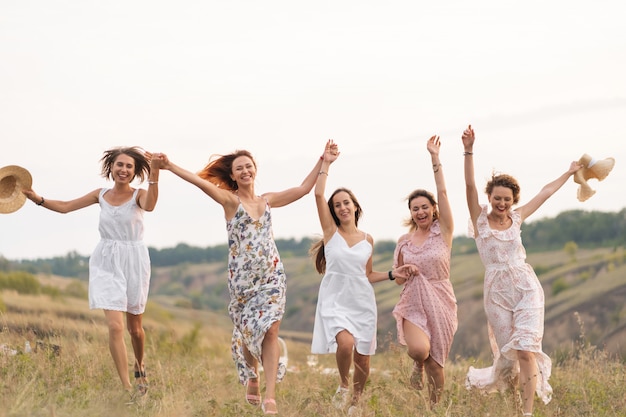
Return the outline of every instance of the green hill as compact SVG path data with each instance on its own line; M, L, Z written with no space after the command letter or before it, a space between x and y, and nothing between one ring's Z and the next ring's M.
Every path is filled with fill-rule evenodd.
M588 212L578 210L565 212L551 219L541 219L523 226L522 234L528 253L528 261L534 268L544 288L546 299L544 350L549 353L570 349L583 333L590 342L622 357L626 357L626 308L623 301L626 297L626 272L624 248L626 244L626 209L616 213ZM228 298L226 271L227 245L203 248L180 244L175 247L159 250L150 248L153 270L151 286L151 299L167 300L174 306L215 312L226 317ZM451 357L489 357L486 323L482 302L484 270L472 238L458 236L454 239L451 276L458 302L459 328L452 348ZM288 278L286 313L281 327L283 334L300 341L308 342L311 335L320 279L307 252L313 240L299 239L277 240ZM23 271L46 276L55 275L87 279L87 257L71 253L64 257L15 262L0 257L0 272ZM401 288L390 281L375 284L379 314L379 344L384 347L396 338L395 323L391 312L398 299ZM381 241L375 245L374 268L380 270L389 270L395 242Z
M546 313L544 347L547 353L569 349L580 337L582 331L593 345L604 346L607 351L626 357L626 347L622 342L626 334L626 308L623 301L626 297L626 252L622 249L599 248L591 250L579 250L574 254L562 250L530 254L528 260L535 268L544 288L546 299ZM459 328L452 348L451 357L488 357L490 353L487 337L486 321L482 302L484 269L477 253L453 256L451 275L458 303ZM155 268L152 279L152 294L173 296L179 305L200 308L206 307L226 314L228 299L225 261L203 264L189 264ZM312 331L318 291L321 276L315 271L309 257L295 256L284 259L288 282L286 313L281 326L283 334L300 341L308 342ZM379 343L383 346L396 337L395 321L390 313L398 299L401 288L390 281L375 284L379 315ZM374 269L388 270L392 262L392 253L375 256Z

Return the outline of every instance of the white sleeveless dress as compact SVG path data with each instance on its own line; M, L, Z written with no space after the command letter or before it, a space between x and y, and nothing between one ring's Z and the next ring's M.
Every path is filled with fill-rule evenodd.
M363 355L373 355L376 349L377 309L374 290L366 275L366 265L372 253L373 248L364 235L364 239L350 247L337 230L330 240L325 244L326 272L320 285L313 334L311 352L317 354L336 353L337 345L335 337L341 330L346 330L353 335L357 352Z
M143 223L143 210L136 203L138 189L135 190L131 199L119 206L113 206L102 197L109 189L102 188L99 195L100 212L99 229L101 239L94 250L89 261L89 304L91 309L100 309L126 312L137 315L144 312L148 296L150 277L150 262L148 250L143 241L144 228Z

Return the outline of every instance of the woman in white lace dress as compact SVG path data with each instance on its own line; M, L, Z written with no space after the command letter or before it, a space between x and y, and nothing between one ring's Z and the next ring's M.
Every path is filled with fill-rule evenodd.
M551 360L542 350L542 343L544 324L544 295L542 287L532 267L525 261L526 255L521 238L521 224L566 182L582 166L576 162L572 162L568 170L555 180L544 186L540 192L525 204L515 209L511 208L519 202L520 188L515 178L505 174L494 175L485 188L490 207L480 204L474 178L473 146L476 137L470 125L463 133L464 156L467 202L471 218L470 233L476 242L478 251L485 268L484 293L484 306L488 321L488 332L494 358L493 366L483 369L470 368L467 377L467 387L489 392L503 390L512 386L518 379L522 395L523 416L532 416L535 392L546 404L551 400L552 389L548 382L551 372Z
M101 239L89 259L89 304L91 309L103 309L109 332L109 348L123 386L133 396L145 394L148 387L144 363L144 345L145 335L142 323L142 318L147 301L150 279L150 261L147 247L143 241L143 213L152 211L156 206L158 194L159 159L137 147L120 147L105 151L101 160L103 177L115 181L112 188L98 188L79 198L67 201L45 199L31 190L24 191L27 197L38 205L60 213L67 213L87 207L93 204L99 204L101 208L99 226ZM124 338L124 317L130 334L135 357L134 372L137 385L134 391L129 377L127 353ZM136 177L142 181L148 177L148 189L130 187Z

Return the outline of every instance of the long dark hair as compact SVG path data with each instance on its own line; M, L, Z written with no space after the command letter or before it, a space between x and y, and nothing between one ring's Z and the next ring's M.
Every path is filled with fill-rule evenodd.
M347 192L355 207L355 226L358 226L358 222L363 213L363 211L356 197L352 191L344 187L340 187L333 192L327 202L328 207L336 225L339 226L340 222L334 210L333 203L333 198L340 192ZM324 243L323 238L316 241L318 242L313 243L309 251L310 256L314 258L315 267L319 274L325 274L326 264L326 260L324 250Z

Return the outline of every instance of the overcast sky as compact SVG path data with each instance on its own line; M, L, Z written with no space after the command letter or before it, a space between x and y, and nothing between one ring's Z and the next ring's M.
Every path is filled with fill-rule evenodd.
M522 186L522 204L586 153L597 159L614 156L617 165L606 181L590 183L598 193L583 204L576 199L577 184L570 181L528 220L532 221L573 209L618 211L625 207L626 153L626 33L622 1L394 1L66 1L25 0L0 2L0 166L18 164L30 170L35 191L49 199L71 199L112 184L99 177L101 152L113 146L139 145L151 151L167 153L173 161L195 172L213 155L248 148L258 162L257 192L276 191L299 184L316 162L328 137L340 144L341 157L330 169L328 193L340 185L353 189L365 211L360 226L377 240L396 240L405 230L401 223L408 215L405 197L415 188L435 189L426 140L435 133L442 136L441 158L455 217L455 235L466 234L468 213L465 201L461 133L471 123L476 130L475 161L477 181L480 189L493 170L516 175ZM0 215L0 254L11 260L58 256L74 251L88 256L98 241L98 205L63 216L27 202L18 212ZM227 242L223 209L196 188L164 170L159 183L160 197L155 212L145 214L147 245L164 249L182 242L203 247ZM316 237L320 231L312 193L289 206L273 210L275 237L282 238Z

